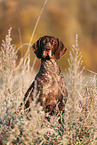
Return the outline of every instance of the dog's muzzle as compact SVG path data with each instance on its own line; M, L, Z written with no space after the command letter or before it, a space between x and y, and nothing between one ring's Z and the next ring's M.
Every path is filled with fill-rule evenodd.
M44 47L44 49L42 57L44 58L48 57L49 59L52 58L52 46L50 42L47 42Z

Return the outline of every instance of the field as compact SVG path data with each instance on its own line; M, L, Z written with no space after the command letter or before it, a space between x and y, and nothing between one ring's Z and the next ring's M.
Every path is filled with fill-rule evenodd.
M32 110L29 115L31 119L27 119L27 118L23 109L19 112L19 106L22 101L25 92L35 76L34 67L36 61L36 57L31 67L30 65L30 55L29 50L30 46L29 45L26 53L20 60L18 64L17 63L18 55L18 51L12 43L11 33L11 29L10 27L4 41L2 41L2 45L0 53L0 115L0 145L9 145L14 144L27 145L31 145L35 144L40 145L58 145L56 144L63 145L97 145L97 73L95 73L86 69L82 65L83 61L82 60L82 55L79 48L78 43L78 35L76 35L75 44L72 46L68 60L69 68L65 71L64 78L65 76L66 87L68 91L68 100L65 107L65 112L62 117L64 122L60 125L58 121L58 116L52 116L49 123L45 118L45 114L40 104L36 104L37 96L32 103Z

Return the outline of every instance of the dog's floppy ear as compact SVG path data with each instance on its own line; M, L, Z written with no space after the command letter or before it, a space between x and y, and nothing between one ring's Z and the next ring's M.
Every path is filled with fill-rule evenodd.
M66 47L65 49L65 47L61 40L57 38L57 50L56 48L54 55L55 53L55 59L58 60L66 53L67 49Z
M40 36L39 40L36 41L32 46L33 50L37 57L38 58L40 59L42 56L41 41L42 36L41 38Z

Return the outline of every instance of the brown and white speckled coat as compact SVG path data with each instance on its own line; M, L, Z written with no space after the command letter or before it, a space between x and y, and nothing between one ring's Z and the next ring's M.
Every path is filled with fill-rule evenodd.
M36 54L37 58L41 59L41 64L40 69L34 80L29 88L26 93L24 99L25 104L25 108L30 108L31 101L33 100L33 97L37 97L38 95L37 102L40 102L45 112L49 112L51 114L61 111L63 111L67 100L67 95L68 97L67 91L65 87L65 84L63 74L62 74L58 64L58 59L60 59L60 57L64 55L67 49L64 47L63 43L59 39L52 36L43 36L45 37L41 37L37 42L33 44L34 53Z

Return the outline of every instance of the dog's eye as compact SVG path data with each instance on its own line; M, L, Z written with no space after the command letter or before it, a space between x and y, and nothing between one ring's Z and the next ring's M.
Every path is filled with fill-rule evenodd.
M45 39L42 41L44 45L46 43L46 39Z
M54 40L52 40L52 44L55 45L56 43L56 41Z

